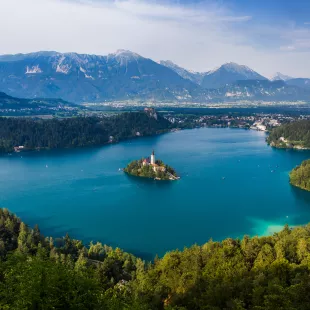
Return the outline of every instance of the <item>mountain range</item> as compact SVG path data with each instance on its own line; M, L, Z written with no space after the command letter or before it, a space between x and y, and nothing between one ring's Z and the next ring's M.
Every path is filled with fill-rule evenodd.
M104 56L72 53L42 52L0 56L0 90L12 96L26 98L61 98L67 101L78 103L87 102L133 101L190 102L199 102L249 100L267 100L271 101L284 100L310 100L310 79L292 79L278 73L278 77L271 81L248 67L234 63L227 63L214 70L200 73L187 70L169 61L160 61L159 63L127 50L118 50L117 52Z
M293 79L293 77L283 74L279 72L278 72L270 79L273 81L281 80L283 81L287 81Z

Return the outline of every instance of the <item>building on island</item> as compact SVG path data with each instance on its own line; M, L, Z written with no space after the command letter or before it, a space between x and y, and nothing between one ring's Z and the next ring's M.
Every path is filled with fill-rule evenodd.
M167 169L163 166L159 166L161 165L156 164L155 155L154 149L153 151L150 158L148 158L144 159L142 164L144 165L142 166L151 165L153 168L154 172L156 172L160 171L165 172L166 170Z
M151 155L151 165L155 165L155 154L154 149Z

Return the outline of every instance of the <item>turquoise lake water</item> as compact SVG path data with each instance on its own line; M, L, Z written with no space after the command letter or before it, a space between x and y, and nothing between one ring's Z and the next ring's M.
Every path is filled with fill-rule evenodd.
M290 151L271 149L265 142L265 133L234 129L215 129L208 128L181 131L154 137L136 139L105 147L61 151L39 152L0 157L0 207L5 207L14 212L30 225L38 224L44 234L59 237L68 232L72 237L82 239L86 242L93 240L116 246L151 260L156 254L163 255L166 251L190 245L194 243L202 244L210 239L219 240L228 237L240 237L245 234L254 235L270 234L286 223L293 225L310 223L310 193L291 187L288 181L288 172L303 160L310 158L310 151ZM154 148L158 157L175 168L182 179L174 182L161 182L130 177L118 170L130 161L150 154Z

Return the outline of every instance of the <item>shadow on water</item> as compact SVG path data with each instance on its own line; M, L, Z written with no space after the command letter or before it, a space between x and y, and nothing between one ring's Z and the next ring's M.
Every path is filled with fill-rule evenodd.
M99 238L95 236L86 236L80 232L80 229L76 228L68 228L61 225L48 225L44 224L53 218L53 216L37 216L32 214L30 215L26 211L22 211L17 213L18 217L24 222L26 222L32 229L36 224L41 223L39 227L44 237L51 237L51 235L56 242L61 242L58 240L67 235L74 239L83 240L83 244L88 247L92 241L94 243L100 242L114 248L118 247L117 243L112 241L107 238L97 240ZM123 250L147 261L153 261L155 256L151 253L132 248L128 248L124 247ZM155 183L159 183L159 181L156 182L152 180L147 179L145 184L152 182ZM137 181L143 182L144 180L139 180L142 178L130 176L133 178L138 179Z
M151 178L141 177L135 176L125 173L126 177L132 182L136 183L138 185L147 185L159 187L164 187L171 186L173 182L174 181L166 180L155 180Z
M127 248L129 249L125 249L125 251L132 254L137 257L142 258L144 260L149 261L153 261L155 257L152 253L151 253L140 251L136 249L131 249Z
M295 186L291 186L291 191L294 196L298 202L303 202L304 205L305 204L310 207L310 192L307 191L296 187Z

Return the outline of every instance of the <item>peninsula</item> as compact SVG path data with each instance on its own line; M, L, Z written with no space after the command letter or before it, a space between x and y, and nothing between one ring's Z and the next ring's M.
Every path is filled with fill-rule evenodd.
M143 158L139 160L135 160L129 163L125 169L124 167L124 172L135 176L148 178L152 178L156 180L176 180L180 179L173 168L165 164L160 160L155 160L155 153L153 149L151 156L147 158Z
M279 148L296 149L310 149L310 137L309 133L310 129L310 120L299 120L298 121L294 121L280 126L273 129L267 139L268 144L273 147Z
M310 160L305 160L300 165L293 169L290 173L290 182L291 184L304 190L310 191Z

